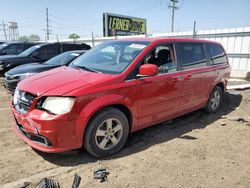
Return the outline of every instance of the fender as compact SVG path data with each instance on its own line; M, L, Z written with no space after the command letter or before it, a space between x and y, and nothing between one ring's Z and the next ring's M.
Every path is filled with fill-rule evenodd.
M82 141L87 124L96 112L108 106L115 105L122 105L128 108L130 112L136 112L136 113L131 113L132 118L131 125L132 131L136 130L137 121L136 120L137 115L137 109L136 105L133 101L133 100L125 96L114 94L109 94L107 95L98 97L98 96L88 103L83 107L77 120L77 125L81 125L76 127L76 131L78 140L79 142Z

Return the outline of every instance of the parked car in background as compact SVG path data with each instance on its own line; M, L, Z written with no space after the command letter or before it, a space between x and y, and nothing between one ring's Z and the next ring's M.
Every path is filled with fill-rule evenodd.
M68 65L75 59L82 54L86 52L86 50L78 50L76 51L71 51L65 52L59 55L54 57L47 61L43 63L36 63L21 65L12 69L5 73L5 77L4 82L6 90L7 88L10 92L14 92L18 82L21 80L38 73L62 66L66 66Z
M43 44L39 44L31 47L20 54L16 56L3 58L0 57L0 72L4 73L11 69L20 65L32 63L36 62L38 63L42 63L46 61L55 56L67 51L76 50L87 50L91 48L89 45L85 44L80 44L60 43L45 43Z
M177 38L138 38L105 42L98 45L75 60L67 67L58 68L38 74L23 80L17 86L11 106L15 119L14 128L18 136L34 148L46 152L61 152L84 147L88 152L97 157L101 157L111 155L119 151L124 145L130 133L182 115L204 107L208 113L215 113L219 109L230 74L230 68L226 54L222 46L218 43L209 41Z
M0 45L4 43L6 42L0 42Z
M4 43L0 45L0 56L5 55L17 55L29 48L37 44L38 44L40 43L30 42L6 42L8 43Z

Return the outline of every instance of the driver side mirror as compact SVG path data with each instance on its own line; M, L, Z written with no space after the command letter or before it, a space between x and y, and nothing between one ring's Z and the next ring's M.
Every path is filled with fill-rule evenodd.
M32 56L33 57L37 59L41 59L41 53L37 51L33 53Z
M139 71L139 75L138 73L137 77L147 77L154 76L158 74L158 66L154 64L145 64L141 66L140 65Z
M7 51L5 50L1 52L0 55L7 55Z

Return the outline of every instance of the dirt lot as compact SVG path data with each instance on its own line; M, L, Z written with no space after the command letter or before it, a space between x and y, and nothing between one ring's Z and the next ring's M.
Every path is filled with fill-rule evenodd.
M88 154L84 151L80 152L76 151L60 154L45 154L32 149L15 135L11 127L12 123L12 119L9 107L10 96L0 86L0 187L21 187L26 182L32 183L27 187L34 187L43 177L49 177L58 181L62 187L70 187L75 173L77 173L83 178L79 187L174 187L172 188L183 187L207 188L216 187L250 187L250 90L242 91L233 91L226 93L221 110L217 114L209 115L200 110L176 119L171 122L163 123L131 135L127 145L123 150L113 157L98 160ZM93 180L93 171L99 167L106 167L110 173L108 177L108 181L101 183L97 180Z

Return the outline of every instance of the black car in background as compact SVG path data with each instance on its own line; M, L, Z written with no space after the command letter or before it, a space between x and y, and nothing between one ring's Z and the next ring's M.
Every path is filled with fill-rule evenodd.
M0 46L0 53L1 57L3 55L17 55L29 48L37 44L38 44L40 43L28 42L9 42L5 43L2 43Z
M83 44L60 43L45 43L43 44L39 44L31 47L20 54L16 56L6 57L1 57L0 55L0 74L2 74L6 72L11 69L20 65L34 63L42 63L46 61L55 56L67 51L78 50L87 50L91 48L89 45L83 43Z
M37 73L45 71L62 66L66 66L68 65L75 59L82 54L86 52L86 50L79 50L77 51L71 51L65 52L59 55L54 57L47 61L41 64L37 63L27 64L16 67L12 69L5 73L5 77L4 82L6 90L7 89L13 93L19 81L33 75L37 74Z

